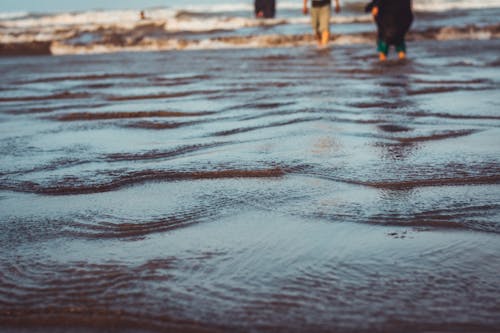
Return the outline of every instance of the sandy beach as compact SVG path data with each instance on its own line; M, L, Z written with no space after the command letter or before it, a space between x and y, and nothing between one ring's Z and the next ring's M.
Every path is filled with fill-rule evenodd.
M418 12L420 19L410 34L408 60L379 62L373 45L374 27L370 21L348 20L333 24L332 48L318 50L310 37L307 22L293 20L292 6L281 11L287 22L213 32L177 33L175 41L186 40L182 51L176 47L159 51L130 49L144 44L123 45L101 52L103 43L71 44L66 40L50 41L52 50L66 50L65 54L35 56L4 54L0 63L0 332L488 332L497 332L500 324L500 69L497 7ZM20 25L28 17L5 20L2 26ZM358 5L351 5L344 17L356 17ZM232 43L200 48L215 39ZM273 36L273 45L254 43ZM173 42L159 37L152 44Z

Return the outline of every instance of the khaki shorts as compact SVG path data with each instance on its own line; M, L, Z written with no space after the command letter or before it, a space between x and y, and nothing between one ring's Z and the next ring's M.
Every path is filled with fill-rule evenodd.
M313 29L315 33L321 33L324 31L330 31L331 6L329 5L318 7L311 7L311 20Z

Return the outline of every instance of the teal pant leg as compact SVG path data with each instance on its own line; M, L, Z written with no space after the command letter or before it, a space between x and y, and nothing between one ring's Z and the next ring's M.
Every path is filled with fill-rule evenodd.
M377 48L378 52L383 53L386 55L388 54L389 49L389 45L382 40L380 38L377 42Z
M406 54L406 44L404 40L402 42L396 45L396 52L405 52Z

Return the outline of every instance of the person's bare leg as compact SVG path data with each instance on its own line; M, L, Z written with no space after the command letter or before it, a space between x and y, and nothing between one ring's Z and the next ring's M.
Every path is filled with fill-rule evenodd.
M321 46L322 38L322 36L320 32L316 32L316 34L315 35L318 46Z
M321 33L321 46L326 46L328 44L330 36L330 34L328 30L326 30Z

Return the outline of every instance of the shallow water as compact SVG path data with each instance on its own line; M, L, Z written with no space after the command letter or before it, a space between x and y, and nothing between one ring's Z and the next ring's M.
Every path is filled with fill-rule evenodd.
M296 48L137 53L79 56L0 58L2 76L0 106L0 322L3 331L53 331L306 332L495 332L499 326L500 294L497 275L500 270L500 136L498 40L410 43L410 60L378 63L367 45L345 45L319 51L310 46Z

